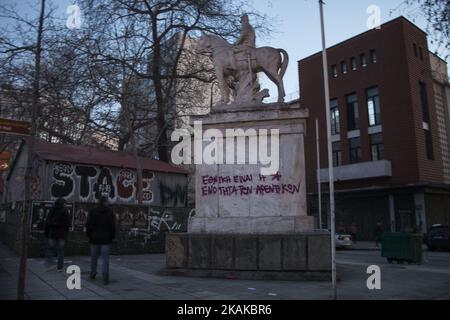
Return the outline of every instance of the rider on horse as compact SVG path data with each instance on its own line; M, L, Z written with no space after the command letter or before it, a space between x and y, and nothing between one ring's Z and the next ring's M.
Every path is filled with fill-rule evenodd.
M241 17L241 31L240 38L235 42L233 50L236 60L241 63L245 63L248 67L249 73L252 73L252 64L256 59L255 55L256 43L256 34L254 29L249 21L249 16L246 14ZM259 91L259 85L256 75L252 80L255 91Z
M241 31L240 38L236 41L235 46L235 53L245 52L250 50L256 48L256 36L254 28L253 28L249 22L249 18L248 15L243 15L241 19Z

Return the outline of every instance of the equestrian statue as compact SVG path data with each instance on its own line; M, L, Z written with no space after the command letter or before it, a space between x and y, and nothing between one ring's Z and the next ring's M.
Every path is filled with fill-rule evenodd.
M289 61L289 56L285 50L268 47L264 47L256 48L256 37L255 30L249 22L248 14L241 17L242 28L239 39L233 44L228 43L226 40L216 35L203 33L197 44L197 50L200 52L212 52L212 60L221 93L221 104L228 104L232 103L241 105L246 104L261 104L264 98L270 97L268 89L261 89L257 76L259 72L264 72L272 82L274 82L278 89L278 103L284 103L285 93L283 78L286 72Z

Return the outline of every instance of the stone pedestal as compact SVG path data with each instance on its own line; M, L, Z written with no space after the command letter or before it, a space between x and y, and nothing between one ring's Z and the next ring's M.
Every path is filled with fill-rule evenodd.
M331 279L330 238L328 233L270 234L253 235L233 234L201 234L188 233L184 234L168 234L166 239L167 273L174 275L181 275L205 277L227 277L231 276L241 279L299 280L314 280L319 281Z
M261 167L266 167L260 163L255 165L249 164L249 157L247 153L246 164L196 165L196 214L192 219L189 228L189 232L199 233L235 233L246 234L295 233L313 230L313 217L308 217L306 205L304 140L308 110L275 105L267 106L235 109L228 107L214 111L209 115L195 118L194 121L202 121L203 131L210 129L219 129L225 134L227 129L242 129L242 133L252 129L259 133L265 128L269 133L274 129L279 131L279 166L278 175L260 178ZM228 195L226 191L231 188L237 188L237 194ZM217 177L223 180L216 183L210 181ZM250 143L247 137L246 150ZM224 145L228 142L224 138ZM266 138L270 141L270 135Z
M306 109L274 104L270 105L234 108L229 106L214 109L210 114L193 119L193 124L201 122L203 134L212 128L225 137L219 141L226 151L226 144L240 139L245 142L246 154L240 161L230 165L231 155L225 151L218 164L209 165L205 164L196 166L196 212L190 221L187 234L171 234L166 239L167 270L177 273L204 276L221 276L232 271L239 276L247 278L301 279L306 278L328 278L330 267L330 235L313 233L313 217L307 217L306 198L304 139L308 114ZM258 157L258 161L252 162L254 154L248 151L253 145L258 144L257 152L264 144L264 134L267 130L267 149L270 155L271 147L277 145L276 137L278 132L279 155L277 159L272 158L272 165L278 161L279 166L269 174L264 174L260 169L270 167ZM209 143L197 135L193 138L206 149ZM238 133L236 139L226 138L229 130ZM237 161L236 148L234 157Z

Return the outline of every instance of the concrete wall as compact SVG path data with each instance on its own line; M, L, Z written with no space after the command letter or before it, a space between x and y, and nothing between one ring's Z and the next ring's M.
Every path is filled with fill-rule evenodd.
M305 120L308 116L308 110L297 108L288 108L284 106L273 105L261 107L241 107L234 109L228 106L213 111L210 115L194 119L203 122L202 130L215 129L220 133L217 145L225 151L218 151L223 157L218 164L196 165L196 216L189 227L189 232L230 233L291 233L313 230L312 219L307 217L306 202L306 191L304 171L305 155L304 150ZM259 151L264 142L269 151L272 143L279 144L279 154L273 155L273 160L279 160L279 165L272 174L263 175L261 169L268 166L262 163L261 158L250 160L250 146L259 146ZM239 149L233 147L237 140L245 141L245 152L242 156L241 164L237 164L237 153L235 150L234 159L229 159L229 150ZM272 138L278 138L269 135L266 141L261 139L260 130L267 130L271 134L271 129L279 130L279 141L273 143ZM225 134L230 130L240 130L237 139L229 139ZM212 144L195 135L194 140L198 139L199 143L203 143L204 151Z
M164 253L166 233L186 232L189 216L195 212L189 208L170 208L128 205L111 205L116 217L117 234L112 249L113 254ZM23 210L23 201L0 206L0 241L19 253L21 219ZM84 227L86 222L88 211L95 205L83 203L75 203L73 213L73 229L69 232L66 244L66 255L85 255L89 253L89 246ZM29 257L45 256L45 236L43 230L30 223Z
M328 279L331 270L330 235L326 233L280 234L263 235L209 234L174 234L168 235L166 245L166 265L169 271L176 272L180 274L218 277L234 275L238 278L257 278L290 280L295 279L309 279L313 280Z

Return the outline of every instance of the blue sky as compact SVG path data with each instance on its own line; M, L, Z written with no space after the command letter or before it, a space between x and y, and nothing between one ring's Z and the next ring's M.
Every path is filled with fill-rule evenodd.
M258 38L258 46L270 46L284 48L290 54L290 64L285 79L286 93L294 93L298 91L297 61L303 58L321 50L320 27L318 0L252 0L253 7L273 18L275 22L275 32L270 38ZM404 0L326 0L325 11L327 47L338 43L363 32L367 31L367 8L371 5L377 5L381 10L381 24L397 17L402 14L406 15L408 13L397 9ZM19 0L18 3L20 8L30 15L36 14L30 8L30 3L36 3L36 0ZM60 13L65 14L66 7L76 1L70 0L52 0L53 4L57 5ZM263 76L261 80L263 86L269 88L272 95L276 96L275 87ZM422 19L413 20L422 29L426 29L426 22ZM10 2L9 0L0 0L1 3Z
M292 93L298 91L298 80L297 61L321 50L320 20L318 0L253 0L254 7L263 12L274 17L278 20L277 31L271 39L260 40L258 45L267 45L286 49L290 56L290 64L285 79L286 93ZM391 11L399 7L403 0L325 0L325 13L326 42L328 47L368 30L367 25L368 14L366 9L371 5L377 5L381 10L381 24L398 17L403 12L397 11L391 15ZM272 95L276 95L275 89L266 78L262 78L262 84L270 88ZM422 19L418 19L414 22L421 28L426 28L426 22Z

